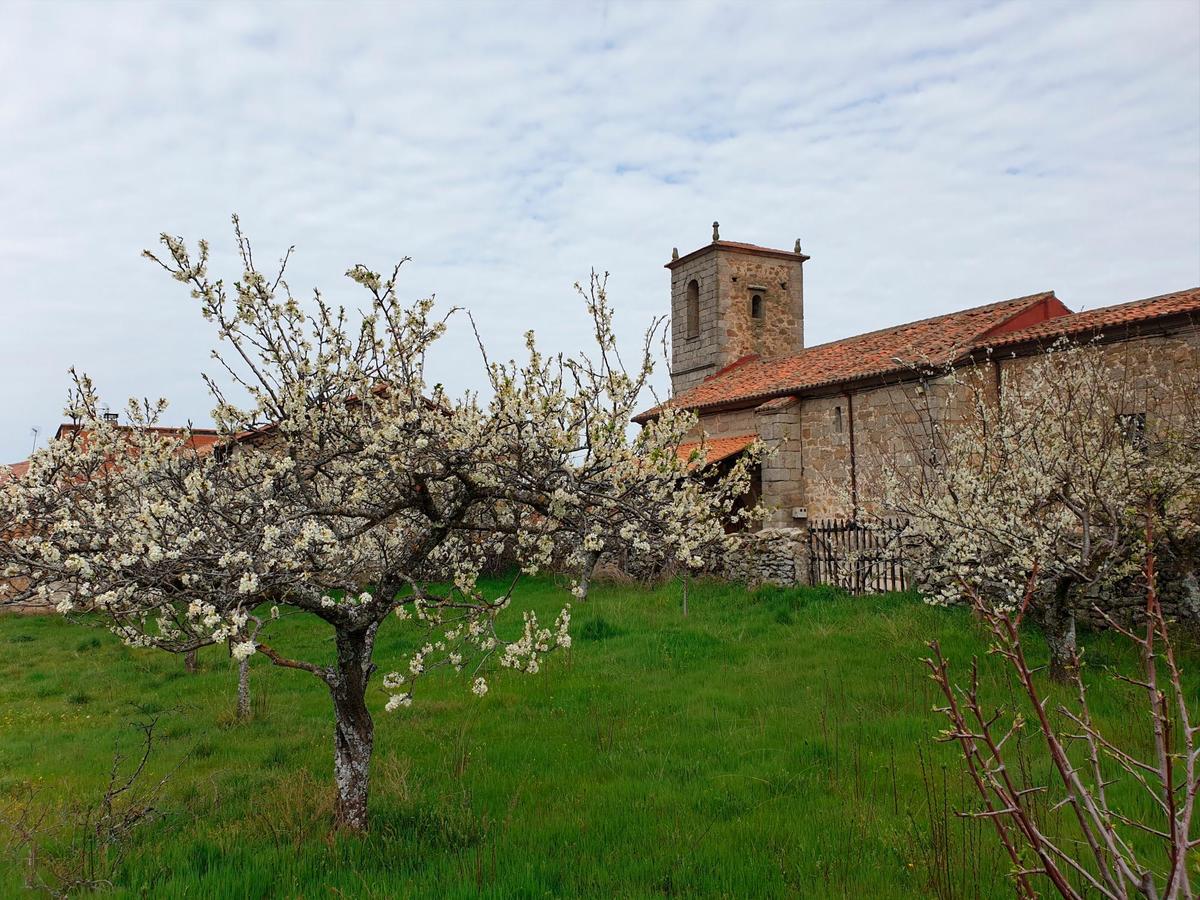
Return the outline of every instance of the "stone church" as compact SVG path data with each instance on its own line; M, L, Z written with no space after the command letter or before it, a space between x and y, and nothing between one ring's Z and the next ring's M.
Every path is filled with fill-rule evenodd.
M1200 364L1200 287L1084 312L1073 312L1051 291L1001 301L812 346L804 341L804 265L808 260L798 240L791 250L720 240L715 223L713 242L681 256L676 250L667 264L671 280L672 405L694 411L700 417L693 442L680 450L687 453L703 440L710 466L735 457L759 437L772 449L756 474L754 487L770 511L763 530L792 535L798 546L812 521L856 518L874 450L888 445L905 425L902 399L929 388L929 373L973 362L992 367L999 386L1006 372L1061 338L1099 341L1116 365L1163 370ZM639 424L653 419L660 406L634 417ZM798 560L795 580L806 580Z

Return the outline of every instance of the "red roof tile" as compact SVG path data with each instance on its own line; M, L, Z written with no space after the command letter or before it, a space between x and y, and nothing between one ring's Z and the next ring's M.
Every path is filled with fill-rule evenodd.
M706 465L712 464L728 458L742 451L757 439L758 434L744 434L735 436L720 438L708 438L703 443L707 450ZM702 446L701 442L693 442L678 445L677 454L681 460L687 461L693 451Z
M1192 316L1200 323L1200 286L1185 290L1136 301L1076 313L1070 316L1045 321L983 341L988 347L1009 346L1029 342L1044 342L1064 336L1074 337L1100 335L1106 331L1121 330L1168 318Z
M29 465L29 461L23 461L5 466L0 466L0 485L8 480L18 478L24 475L27 470Z
M210 452L221 439L220 433L212 429L191 429L187 447L202 453ZM55 437L62 438L72 432L79 432L83 441L87 441L90 430L77 424L63 423L57 430ZM188 429L181 427L150 427L147 431L168 436L182 437L185 433L189 433ZM121 431L134 430L129 426L117 426Z
M201 454L209 453L221 439L219 432L211 429L192 429L187 447ZM29 460L0 467L0 485L7 480L22 477L29 468ZM55 438L60 439L73 432L79 432L85 447L91 430L77 424L63 423L56 431ZM182 436L188 430L184 428L152 427L149 431L166 435ZM118 426L123 430L129 430L129 426Z
M1049 291L887 328L804 349L797 354L767 359L747 356L668 401L671 405L689 409L702 409L790 394L822 386L903 371L914 365L945 365L973 347L982 335L1000 333L1010 322L1020 326L1049 317L1069 315L1070 311ZM660 407L636 415L635 422L650 419Z

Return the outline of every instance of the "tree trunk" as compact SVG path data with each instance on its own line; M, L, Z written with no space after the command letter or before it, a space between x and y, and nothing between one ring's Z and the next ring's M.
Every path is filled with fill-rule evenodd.
M585 552L584 565L580 580L581 596L578 598L582 601L586 601L595 567L599 558L599 553L592 551Z
M354 631L338 630L336 634L337 656L336 671L328 678L334 709L335 726L334 743L334 774L337 793L335 811L335 828L360 833L367 832L370 765L373 748L373 721L366 704L366 688L374 668L371 660L377 623L365 629Z
M1043 627L1049 650L1049 673L1051 680L1061 683L1069 681L1074 670L1077 649L1076 638L1076 623L1074 611L1070 602L1071 582L1064 579L1057 584L1043 614Z
M237 719L241 721L249 720L250 714L249 660L248 656L238 662Z
M190 674L195 674L198 668L197 651L193 649L186 652L185 657L185 671Z

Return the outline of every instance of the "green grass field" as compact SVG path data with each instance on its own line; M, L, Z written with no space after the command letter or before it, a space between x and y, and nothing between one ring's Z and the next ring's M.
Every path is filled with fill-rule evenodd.
M46 809L99 796L117 743L134 750L136 703L161 715L151 777L179 766L161 797L162 818L139 831L106 874L120 897L397 897L690 896L1009 897L1012 893L990 824L953 815L971 803L952 748L932 741L943 722L932 711L935 690L918 661L934 636L960 670L986 646L967 612L930 608L912 597L848 598L821 591L746 591L731 585L693 584L688 618L681 617L678 583L655 590L603 584L574 612L572 651L552 657L536 677L502 673L482 701L469 694L466 680L431 681L410 710L383 714L384 692L376 685L377 735L369 838L331 837L331 728L327 693L314 677L253 659L254 720L233 724L235 670L222 649L201 652L199 673L188 675L177 656L126 648L104 631L51 618L0 617L0 793L10 806L30 783ZM313 658L331 657L327 633L301 617L277 622L273 644ZM1141 732L1135 699L1114 687L1097 688L1095 711L1122 738ZM1133 655L1113 636L1088 636L1090 666L1134 667ZM523 586L520 600L550 614L567 594L547 579ZM382 632L376 657L383 672L413 637L394 621ZM0 860L0 896L22 888L21 859ZM991 696L1002 694L997 660L985 666ZM1031 741L1025 761L1035 772L1045 765Z

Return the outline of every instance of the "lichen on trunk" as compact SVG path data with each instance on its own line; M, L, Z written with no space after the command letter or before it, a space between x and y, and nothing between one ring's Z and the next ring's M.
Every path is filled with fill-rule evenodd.
M374 734L373 720L366 703L366 688L374 668L371 658L378 623L361 630L338 629L336 633L337 662L327 679L334 707L334 776L336 788L335 825L338 829L362 833L367 831L370 771Z
M1048 600L1042 613L1042 625L1049 650L1049 676L1054 682L1064 683L1070 680L1077 656L1076 629L1076 618L1071 602L1072 583L1064 578L1056 584L1053 594Z
M240 722L247 720L250 716L249 660L248 656L238 661L237 718Z

